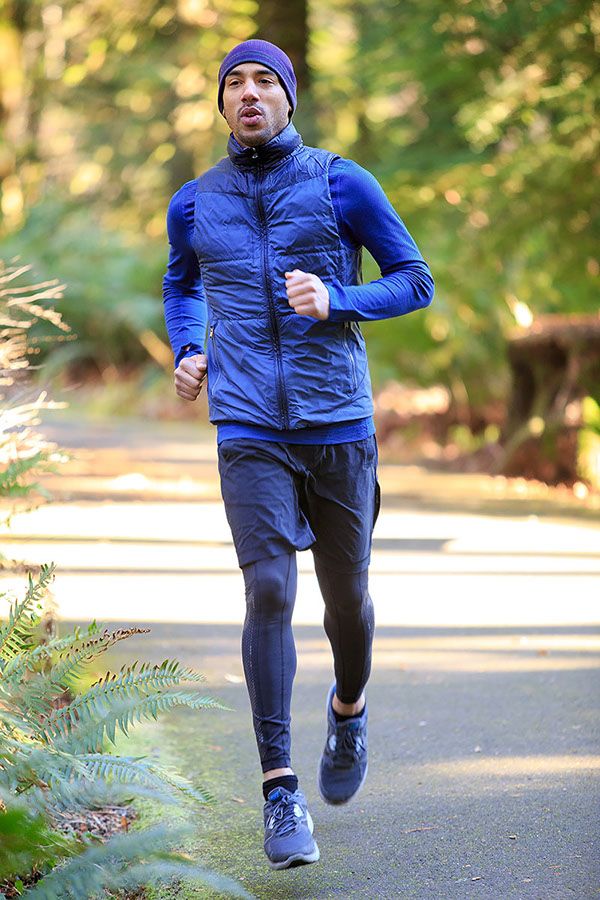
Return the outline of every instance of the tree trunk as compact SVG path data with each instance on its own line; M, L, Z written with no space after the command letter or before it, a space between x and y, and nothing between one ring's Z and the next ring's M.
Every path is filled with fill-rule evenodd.
M549 315L538 318L528 331L516 334L509 343L508 353L512 374L512 392L507 423L502 436L503 455L498 464L497 471L507 475L517 475L540 479L548 483L572 483L580 478L578 470L578 436L582 426L581 399L588 395L597 400L600 393L600 315Z
M256 20L258 32L256 38L267 40L277 45L287 53L293 63L297 79L299 93L306 93L310 88L310 74L307 62L308 38L308 17L306 0L290 0L286 3L282 3L277 0L260 0Z

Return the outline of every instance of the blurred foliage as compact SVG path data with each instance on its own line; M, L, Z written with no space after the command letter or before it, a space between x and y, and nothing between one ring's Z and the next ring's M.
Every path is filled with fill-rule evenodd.
M581 478L600 489L600 404L590 396L584 398L582 406L583 427L578 434L578 454L579 474Z
M49 400L45 392L34 391L29 381L39 348L39 343L33 334L36 327L42 325L54 341L69 330L51 304L62 297L62 286L55 279L31 284L29 280L30 266L8 265L0 259L0 499L3 505L3 515L9 518L15 510L29 507L49 495L37 478L44 472L53 471L63 458L54 445L47 442L37 430L40 410L64 406Z
M600 271L597 184L600 134L597 116L600 4L586 0L339 0L293 0L288 6L295 33L306 20L308 68L295 122L306 139L353 158L376 174L416 239L436 277L437 296L429 312L366 328L377 380L391 375L423 384L445 383L458 403L475 405L506 394L505 333L516 321L522 324L539 312L597 310L595 284ZM216 108L216 76L222 56L239 41L255 35L281 40L281 21L271 1L239 0L65 0L61 3L15 0L0 6L0 93L5 140L0 149L3 227L12 248L69 281L69 305L64 314L79 337L80 347L57 351L96 360L100 368L152 358L167 366L161 317L160 276L166 260L165 211L171 192L224 155L227 129ZM366 277L378 277L374 262L367 260Z
M164 205L177 186L220 156L225 126L217 130L216 77L222 54L252 33L255 2L219 0L211 5L195 0L181 0L177 4L143 0L122 3L114 0L66 0L59 4L38 0L3 3L1 41L2 57L8 61L2 72L2 98L7 142L4 159L3 212L14 219L21 214L19 193L28 206L39 199L48 183L54 184L113 228L151 237L163 237Z
M384 0L375 4L360 1L355 8L351 82L359 87L344 105L338 97L333 105L355 121L351 155L375 172L385 185L397 209L406 218L434 272L438 294L429 314L400 321L394 329L371 329L372 343L382 357L424 380L443 380L460 401L467 398L476 404L503 391L505 333L516 321L522 325L539 312L597 311L599 207L597 190L600 133L597 116L600 7L597 3L555 0L452 0L406 0L401 5Z
M4 243L5 251L36 259L36 271L44 277L58 270L68 289L59 307L72 332L61 341L49 340L49 324L39 320L31 329L31 336L38 340L40 347L48 344L52 356L45 364L46 379L73 363L90 363L101 372L117 369L127 363L138 364L148 361L149 355L162 365L171 366L172 357L163 335L162 307L156 296L164 267L164 254L157 254L155 245L128 244L126 233L103 228L89 216L89 211L53 196L45 199L33 208L19 232L7 237Z

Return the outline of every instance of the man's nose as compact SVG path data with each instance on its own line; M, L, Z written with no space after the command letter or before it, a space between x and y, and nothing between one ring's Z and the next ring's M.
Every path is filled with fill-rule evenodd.
M241 97L242 100L247 101L253 99L257 99L259 96L256 85L253 80L249 80L244 84L244 88Z

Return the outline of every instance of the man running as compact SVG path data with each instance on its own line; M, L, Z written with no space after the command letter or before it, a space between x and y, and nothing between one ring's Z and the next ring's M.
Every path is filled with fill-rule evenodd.
M371 388L365 345L358 322L398 316L428 306L433 296L433 278L414 242L374 177L355 163L325 150L305 146L291 121L296 105L296 79L291 61L280 48L263 40L249 40L232 49L219 70L218 106L231 131L226 158L198 178L185 184L172 198L167 217L170 252L163 288L166 323L175 358L175 388L180 398L195 401L207 376L210 421L216 425L222 496L245 584L246 614L242 637L242 656L263 775L265 851L271 866L278 869L319 860L312 820L292 766L290 750L290 706L297 660L291 623L297 583L296 551L311 548L324 604L324 626L333 651L335 679L326 700L327 736L318 771L319 792L327 804L345 804L359 790L367 773L367 709L364 690L370 673L374 617L368 582L372 530L378 511L377 456ZM368 248L381 269L381 279L362 285L361 248Z

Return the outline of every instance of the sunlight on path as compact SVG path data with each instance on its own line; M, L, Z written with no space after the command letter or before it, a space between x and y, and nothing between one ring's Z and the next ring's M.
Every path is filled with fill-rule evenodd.
M61 617L71 619L240 623L244 616L243 587L219 491L214 443L186 427L105 425L88 427L79 423L63 426L62 443L75 449L64 474L50 479L59 499L32 512L14 516L9 527L0 529L0 554L25 563L56 562L57 574L54 591ZM504 482L480 476L431 474L419 467L384 464L379 471L385 499L375 532L370 584L379 625L592 625L600 621L600 526L591 517L560 519L530 514L533 506L525 499L502 507L506 514L482 514L491 496L504 489ZM295 622L320 625L323 611L310 552L298 554L300 577ZM4 586L19 588L24 577L7 571L0 579ZM432 505L450 500L452 508Z

